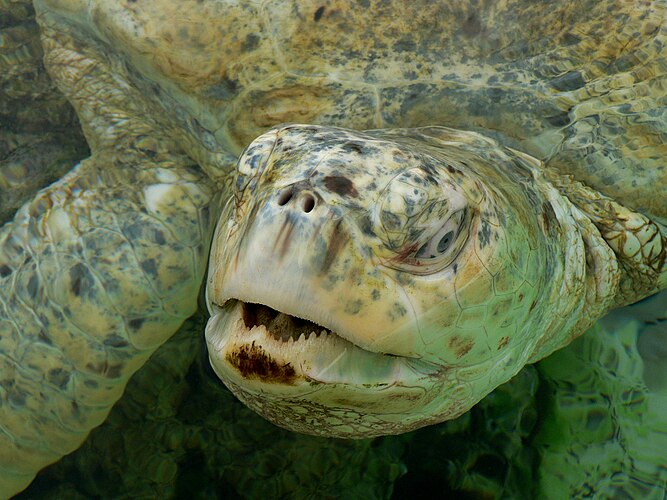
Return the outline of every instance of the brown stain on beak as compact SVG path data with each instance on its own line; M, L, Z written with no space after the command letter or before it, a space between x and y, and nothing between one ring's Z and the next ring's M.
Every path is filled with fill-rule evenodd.
M260 346L253 341L250 345L243 345L230 352L226 355L226 359L244 378L251 379L256 379L266 383L275 383L287 385L293 385L297 377L295 370L289 363L281 364L274 359Z

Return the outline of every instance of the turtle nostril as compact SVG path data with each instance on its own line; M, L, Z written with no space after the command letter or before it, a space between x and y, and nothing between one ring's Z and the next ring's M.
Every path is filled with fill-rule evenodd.
M314 196L308 193L304 196L303 205L303 210L306 214L310 212L314 209L315 205L315 200Z
M288 188L283 191L278 198L277 202L279 206L283 206L289 202L292 197L293 193L291 188Z

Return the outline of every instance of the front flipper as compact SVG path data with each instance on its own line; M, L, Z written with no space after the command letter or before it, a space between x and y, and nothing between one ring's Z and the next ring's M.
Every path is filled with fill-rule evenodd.
M27 484L38 470L79 446L91 429L103 421L114 402L119 398L128 379L163 341L176 331L184 319L195 311L197 293L204 273L212 218L208 208L213 194L205 176L181 157L174 160L142 160L140 156L158 152L149 138L135 144L136 159L133 163L115 162L111 153L98 152L19 211L13 222L4 226L0 238L0 443L1 492L13 493Z
M11 496L26 487L41 468L77 448L93 427L100 424L122 393L129 378L196 308L198 291L204 274L212 228L216 218L216 186L148 117L133 89L117 80L101 60L83 53L66 37L47 32L45 41L47 66L58 85L77 110L93 154L19 210L13 220L0 228L0 497Z

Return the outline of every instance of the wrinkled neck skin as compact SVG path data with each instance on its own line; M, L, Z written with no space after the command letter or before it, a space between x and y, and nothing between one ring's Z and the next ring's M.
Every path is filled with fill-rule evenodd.
M207 298L212 315L206 333L211 363L220 377L240 399L274 423L296 431L321 435L358 438L403 432L459 416L527 365L566 345L617 303L622 275L616 255L588 214L566 196L567 187L553 185L539 160L502 146L480 134L439 127L358 132L330 127L290 125L271 130L254 141L239 159L234 206L230 205L216 232L210 258ZM289 316L308 320L314 331L326 330L323 336L289 336ZM441 244L450 249L421 261L422 253L437 254ZM240 304L262 304L271 309L256 310ZM282 339L273 330L280 323ZM265 322L256 319L263 314L270 318Z

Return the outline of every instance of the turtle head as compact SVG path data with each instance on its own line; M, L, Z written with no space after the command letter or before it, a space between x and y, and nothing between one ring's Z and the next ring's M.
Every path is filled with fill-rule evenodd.
M293 124L272 130L253 141L239 159L234 197L218 227L211 254L206 296L211 314L206 334L211 362L218 375L242 401L277 424L298 431L332 436L363 437L401 432L461 415L498 385L506 381L548 344L543 334L564 318L557 316L552 283L564 275L565 252L578 253L576 241L567 249L557 216L558 206L530 182L534 174L525 161L478 134L441 128L362 132Z

